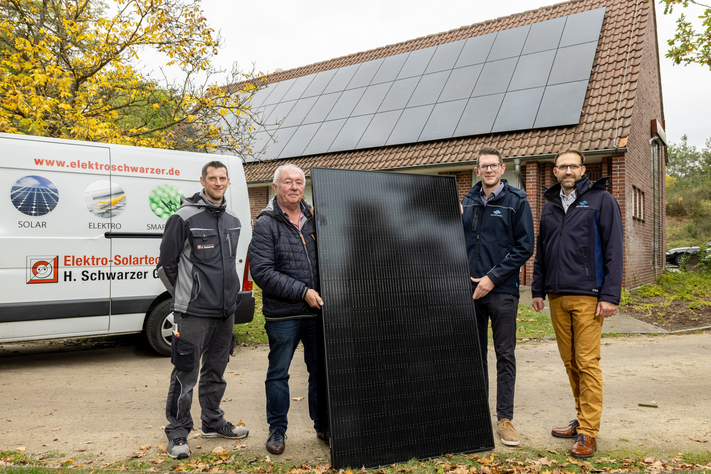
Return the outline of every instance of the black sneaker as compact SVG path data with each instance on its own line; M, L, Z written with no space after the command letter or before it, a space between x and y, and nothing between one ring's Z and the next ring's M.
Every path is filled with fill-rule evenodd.
M285 440L286 436L284 431L278 429L271 432L266 444L266 448L270 453L275 454L282 454L285 448Z
M190 453L190 449L187 442L187 439L183 437L184 438L177 438L170 440L168 445L167 452L170 457L176 459L184 459L189 457Z
M249 432L245 426L236 426L229 422L221 428L216 431L212 431L206 432L203 428L201 431L201 436L205 438L210 438L219 437L233 439L242 439L248 436Z
M328 446L330 446L330 434L328 430L324 430L326 431L317 431L317 438L323 441Z

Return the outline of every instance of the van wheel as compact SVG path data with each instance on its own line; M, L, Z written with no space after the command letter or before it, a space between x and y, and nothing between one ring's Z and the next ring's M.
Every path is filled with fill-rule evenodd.
M174 322L174 315L170 308L172 301L173 300L169 299L162 302L152 310L148 317L145 334L148 342L155 351L164 356L170 356Z

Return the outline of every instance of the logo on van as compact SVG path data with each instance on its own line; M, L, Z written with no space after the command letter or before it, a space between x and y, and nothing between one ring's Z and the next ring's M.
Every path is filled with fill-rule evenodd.
M58 256L27 256L27 284L44 283L58 283Z

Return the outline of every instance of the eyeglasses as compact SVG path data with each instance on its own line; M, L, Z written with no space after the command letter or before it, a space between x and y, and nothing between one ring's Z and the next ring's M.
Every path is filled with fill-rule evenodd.
M582 167L582 165L576 164L571 164L567 165L559 165L554 168L556 168L561 171L566 171L569 169L572 171L576 171Z
M501 165L500 163L495 163L497 164L485 165L480 165L479 164L478 169L485 171L489 170L496 171L498 170Z

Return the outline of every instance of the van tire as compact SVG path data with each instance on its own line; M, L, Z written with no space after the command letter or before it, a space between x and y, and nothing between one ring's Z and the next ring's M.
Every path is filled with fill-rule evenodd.
M145 334L147 341L154 350L163 356L171 356L171 345L173 325L173 313L170 308L171 308L172 299L167 299L156 306L150 313L147 320Z

